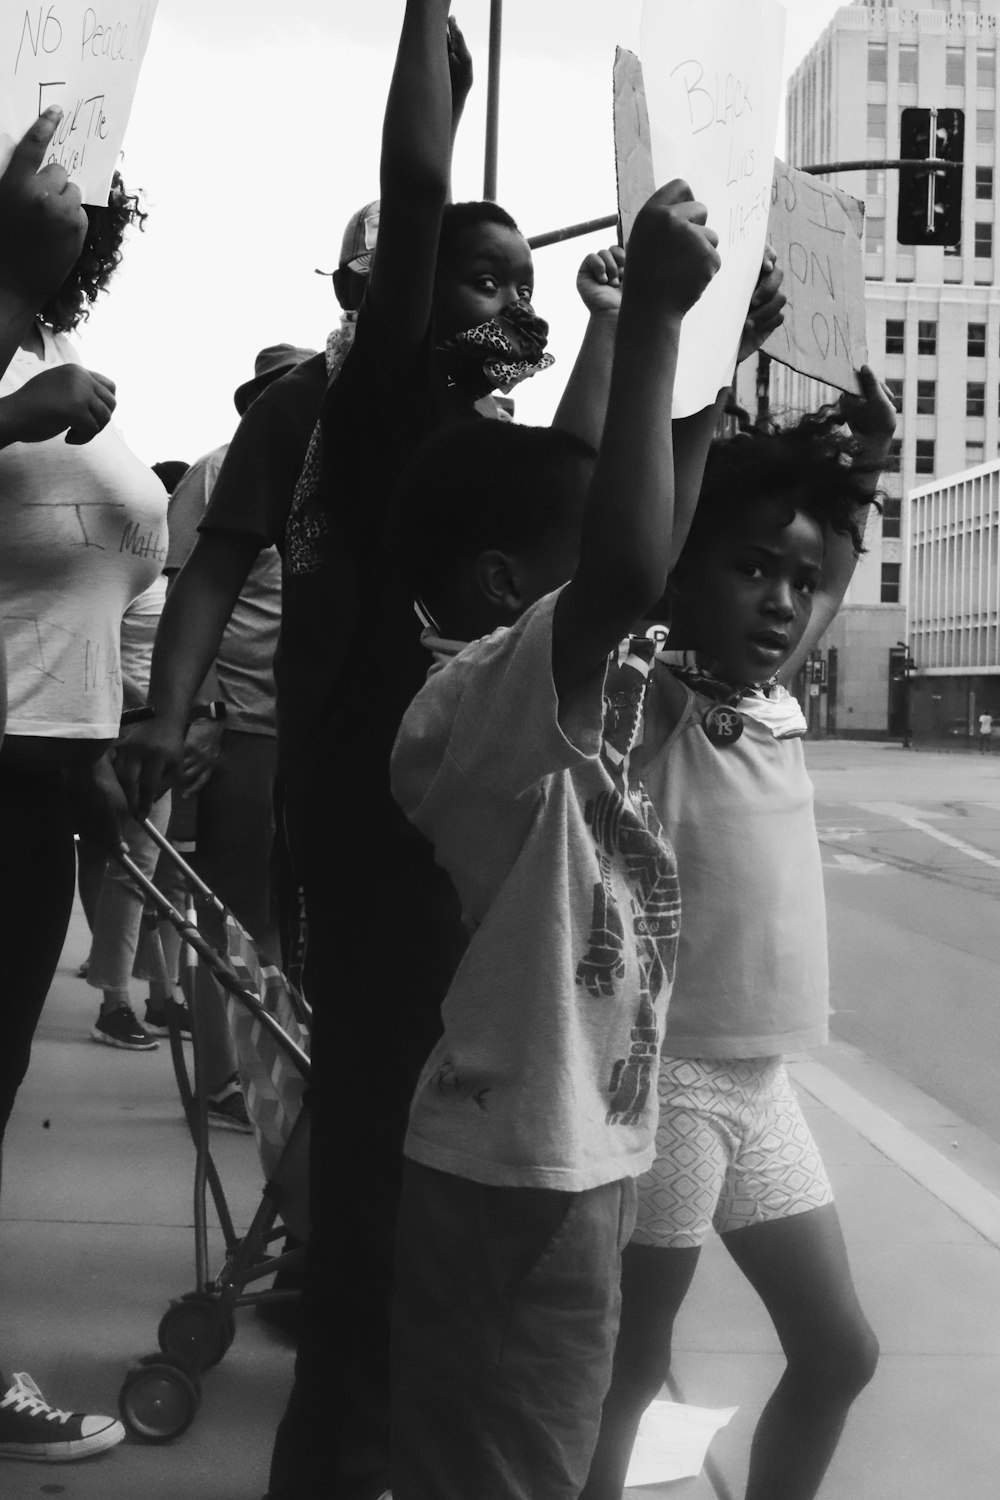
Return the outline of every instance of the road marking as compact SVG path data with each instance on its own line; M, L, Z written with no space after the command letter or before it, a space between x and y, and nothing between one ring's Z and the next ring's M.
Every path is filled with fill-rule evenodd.
M885 863L849 853L834 853L830 859L823 861L824 868L841 870L860 875L869 875L882 872L888 868Z
M890 803L867 803L857 805L874 814L893 818L916 831L921 832L958 851L995 869L1000 870L1000 858L978 848L939 829L933 827L921 816L917 816L917 810L902 804Z
M1000 1248L1000 1199L894 1117L845 1082L831 1070L814 1060L806 1060L789 1065L796 1082L815 1099L843 1119L885 1156L996 1247Z
M840 841L846 841L864 834L866 830L862 827L820 826L817 831L821 840Z

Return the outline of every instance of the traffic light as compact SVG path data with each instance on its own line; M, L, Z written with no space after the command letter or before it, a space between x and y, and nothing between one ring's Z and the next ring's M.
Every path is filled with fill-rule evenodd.
M917 165L900 167L897 226L897 239L900 244L950 246L958 244L961 238L962 166L936 169ZM964 141L964 110L954 108L932 109L910 107L902 109L900 124L900 155L902 159L934 159L962 164Z

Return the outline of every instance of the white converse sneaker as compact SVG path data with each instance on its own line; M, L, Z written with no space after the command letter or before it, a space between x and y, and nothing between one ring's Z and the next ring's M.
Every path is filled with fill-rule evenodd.
M0 1400L0 1457L53 1462L71 1461L102 1452L120 1443L125 1437L124 1426L117 1420L108 1416L70 1413L50 1407L29 1374L14 1374L13 1383Z

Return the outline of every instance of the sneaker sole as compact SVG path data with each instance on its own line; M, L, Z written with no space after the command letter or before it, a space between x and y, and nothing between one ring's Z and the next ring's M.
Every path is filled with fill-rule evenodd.
M166 1024L161 1025L144 1020L141 1024L144 1031L152 1036L161 1037L168 1037L170 1033ZM191 1041L191 1034L190 1029L182 1027L180 1030L181 1039L187 1041Z
M47 1444L29 1443L0 1443L0 1457L53 1463L83 1459L106 1451L122 1442L126 1436L124 1427L120 1421L114 1421L104 1430L81 1439Z
M244 1123L227 1115L215 1113L210 1108L207 1112L207 1123L214 1127L245 1134L253 1134L253 1126L248 1122Z
M144 1042L129 1042L112 1037L101 1031L96 1025L91 1028L90 1037L97 1042L122 1050L129 1050L146 1052L157 1050L159 1043L152 1040Z

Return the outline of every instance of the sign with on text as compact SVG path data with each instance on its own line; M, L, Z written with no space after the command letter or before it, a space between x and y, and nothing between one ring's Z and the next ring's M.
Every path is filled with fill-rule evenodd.
M61 164L79 188L85 202L105 206L121 149L158 0L0 0L0 168L5 164L15 143L39 114L52 105L60 106L64 115L45 160Z
M687 416L713 402L719 389L730 384L749 305L763 257L771 199L773 156L780 102L785 14L779 0L644 0L640 47L656 186L683 177L708 211L708 224L718 235L722 266L712 283L684 319L675 389L674 416Z
M782 326L773 333L762 348L767 354L805 375L850 392L858 391L856 372L867 360L863 257L863 206L860 201L814 176L797 171L775 157L768 236L784 274L782 289L787 299Z

